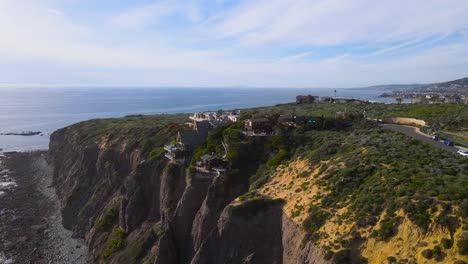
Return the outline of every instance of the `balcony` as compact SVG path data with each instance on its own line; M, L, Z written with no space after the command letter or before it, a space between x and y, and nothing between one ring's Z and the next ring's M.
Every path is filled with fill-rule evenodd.
M183 163L185 162L186 158L186 157L189 153L182 148L181 146L172 144L167 144L169 145L165 145L164 148L166 150L165 157L172 161Z

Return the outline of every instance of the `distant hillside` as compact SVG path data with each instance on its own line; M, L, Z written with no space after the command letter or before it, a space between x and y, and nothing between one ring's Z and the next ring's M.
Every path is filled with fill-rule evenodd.
M351 89L368 90L373 90L392 91L398 91L411 90L426 86L428 84L391 84L389 85L383 85L371 86L359 88L353 88Z
M372 90L393 91L408 91L413 90L423 92L442 92L447 93L447 92L451 93L462 92L466 93L468 90L468 78L462 78L464 79L459 79L451 81L441 83L425 84L399 84L381 85L371 86L359 88L353 88L351 89L368 90Z
M416 88L417 91L426 92L433 92L454 93L467 93L468 91L468 78L462 78L464 79L459 79L452 81L434 84L430 84L426 85Z

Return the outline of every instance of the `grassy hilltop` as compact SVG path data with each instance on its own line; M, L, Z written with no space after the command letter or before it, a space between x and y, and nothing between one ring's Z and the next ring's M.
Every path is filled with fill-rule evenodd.
M249 192L237 198L231 205L241 208L255 208L264 203L281 203L285 214L297 224L325 253L326 258L338 263L345 263L350 260L374 263L405 261L453 263L462 260L467 261L468 247L468 197L468 163L466 158L437 149L401 134L381 128L363 118L404 117L422 118L431 125L450 130L460 131L468 128L468 107L464 105L330 104L310 104L306 105L286 104L269 107L249 109L242 112L243 117L264 116L274 119L283 114L323 116L325 127L311 129L275 127L275 137L245 137L241 132L242 122L218 128L211 132L206 142L193 153L192 164L203 154L223 151L222 142L227 143L229 150L227 157L231 167L228 176L233 182L247 180L250 186ZM83 136L83 142L96 141L105 136L110 140L125 137L131 142L127 147L140 149L153 158L160 158L162 145L172 140L178 128L167 123L187 121L187 114L176 115L134 116L118 119L93 120L77 124ZM334 120L336 111L346 111L351 117L344 121Z

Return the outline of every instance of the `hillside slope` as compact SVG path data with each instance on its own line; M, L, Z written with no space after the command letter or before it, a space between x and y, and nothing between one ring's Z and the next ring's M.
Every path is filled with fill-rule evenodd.
M54 166L54 184L62 201L64 226L73 230L75 235L86 239L93 263L373 263L398 261L424 263L451 263L466 259L468 201L466 195L468 188L468 165L463 157L439 151L403 135L382 129L355 115L346 120L326 119L321 127L315 126L309 129L276 126L274 137L247 137L240 133L241 123L236 123L213 130L206 142L195 151L191 165L203 154L222 151L222 142L228 146L229 173L215 177L201 177L188 165L169 162L163 155L162 146L173 139L180 125L167 123L185 121L186 116L167 115L90 121L59 130L51 136L49 159ZM278 108L273 107L253 111L264 111L273 114ZM334 112L335 105L330 105L328 111Z

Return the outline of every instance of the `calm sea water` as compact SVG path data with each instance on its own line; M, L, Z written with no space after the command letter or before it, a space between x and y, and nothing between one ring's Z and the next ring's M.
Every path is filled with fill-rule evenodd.
M112 89L108 88L94 89L86 88L78 89L62 88L0 88L0 133L31 131L41 131L44 135L27 137L21 136L0 136L0 147L4 152L11 151L25 151L39 149L47 149L50 134L55 130L77 122L95 118L120 117L131 114L150 114L191 112L211 110L241 108L270 105L295 101L295 96L299 94L309 94L321 96L333 96L333 89L264 89L242 88L238 89L230 88L166 88L144 89L140 88L130 89ZM383 91L337 89L337 97L349 97L391 103L392 99L378 97Z

